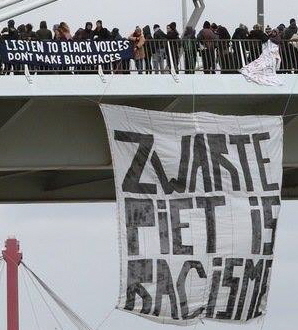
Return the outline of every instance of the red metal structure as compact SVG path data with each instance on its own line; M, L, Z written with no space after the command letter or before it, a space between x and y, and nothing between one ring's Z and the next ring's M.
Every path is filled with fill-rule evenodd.
M5 243L5 248L2 252L3 257L6 262L7 266L7 330L19 330L19 314L18 291L18 267L22 259L22 254L19 250L19 242L14 238L8 238Z

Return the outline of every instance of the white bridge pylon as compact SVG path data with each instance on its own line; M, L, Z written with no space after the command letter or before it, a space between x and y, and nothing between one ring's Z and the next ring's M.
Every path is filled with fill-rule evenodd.
M25 13L46 5L50 4L50 3L58 1L59 0L1 0L0 3L0 22L1 22L5 21L14 17Z

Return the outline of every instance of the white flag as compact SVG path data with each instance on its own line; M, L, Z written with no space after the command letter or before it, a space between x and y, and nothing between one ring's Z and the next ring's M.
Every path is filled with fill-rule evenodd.
M276 228L280 205L280 193L282 178L282 143L283 129L282 118L277 116L223 116L207 113L172 113L143 110L121 106L103 105L102 109L108 132L114 168L118 215L121 258L121 278L118 308L157 322L184 325L195 324L200 317L231 322L245 322L265 314L272 265Z

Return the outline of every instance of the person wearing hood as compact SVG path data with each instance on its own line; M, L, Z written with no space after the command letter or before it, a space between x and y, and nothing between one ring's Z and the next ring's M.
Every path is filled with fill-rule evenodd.
M111 32L111 39L116 41L123 40L122 36L120 35L119 30L118 28L113 28Z
M82 40L92 40L93 38L93 33L92 26L93 26L91 22L86 22L84 31L82 32L81 37Z
M289 27L285 29L281 36L282 37L282 41L280 46L281 58L281 73L290 73L297 64L295 65L296 62L298 57L297 54L297 48L295 47L296 43L292 40L296 39L295 37L297 34L297 28L295 20L291 20L291 23Z
M141 29L139 26L136 26L135 31L130 35L128 39L133 42L134 46L134 55L135 63L138 73L138 74L142 74L143 68L143 61L145 57L145 53L144 49L145 39Z
M167 24L167 39L169 40L171 53L172 55L173 62L176 73L180 72L179 71L178 67L179 61L179 45L180 45L178 40L181 38L179 38L179 34L177 31L175 22L171 22L168 26ZM167 50L167 63L169 68L171 68L171 64L169 56L168 49Z
M1 74L5 75L9 75L12 70L13 72L13 67L11 63L4 63L4 65L3 72L1 69ZM8 27L4 27L1 32L1 40L10 40L9 29ZM1 60L0 62L1 64Z
M195 72L196 63L197 59L196 38L196 32L191 26L187 26L185 30L185 32L182 39L183 41L183 45L185 60L185 74L194 74Z
M217 50L218 56L218 61L221 69L221 73L224 74L230 73L228 70L233 68L232 61L233 63L233 56L231 52L230 51L230 40L231 38L230 34L227 29L223 26L219 25L217 29L217 33L219 41L218 42Z
M112 62L112 67L114 75L115 74L123 73L123 67L127 68L127 63L129 63L129 59L122 59L124 60L119 60ZM123 39L119 32L119 29L117 28L113 28L111 32L111 40L118 41Z
M40 29L36 31L36 34L37 40L52 40L53 36L52 37L52 32L47 28L47 24L46 21L41 21L40 24Z
M149 25L146 25L143 29L143 33L145 40L144 48L145 54L145 59L144 57L145 63L146 74L152 74L152 66L151 62L152 56L153 53L152 48L154 44L152 41L153 39Z
M96 40L110 40L111 38L111 34L109 30L108 29L103 27L101 19L96 22L96 27L93 31L93 39Z
M284 31L283 39L288 40L290 40L291 39L293 35L297 33L297 26L295 21L292 21L288 28Z
M26 31L26 27L25 24L22 24L18 26L17 29L19 37L19 39L24 40L25 40Z
M79 41L83 40L84 29L83 28L79 28L75 33L73 37L74 42L75 41Z
M152 49L152 55L153 67L155 74L162 73L163 75L164 71L164 67L165 51L167 35L160 29L160 25L158 24L154 24L153 29L154 32L153 37L154 43Z
M15 27L15 21L11 19L11 20L8 21L8 30L9 40L17 40L19 36L18 37L18 33Z
M212 31L211 26L209 21L205 21L203 25L203 29L201 30L197 36L197 39L198 43L204 48L201 50L202 62L203 62L204 74L211 74L209 73L215 74L215 42L218 38L218 36Z

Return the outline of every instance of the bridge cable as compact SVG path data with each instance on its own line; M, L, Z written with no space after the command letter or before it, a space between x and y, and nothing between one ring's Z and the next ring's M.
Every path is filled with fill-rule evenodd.
M26 290L29 300L31 308L32 313L34 317L35 321L36 324L38 329L41 330L38 320L36 311L33 304L32 298L30 294L29 288L25 277L23 272L25 271L22 268L21 271L22 269L21 273L23 282L25 286Z
M113 307L110 311L105 317L98 325L95 330L97 330L101 328L104 324L111 316L114 311L115 311L115 307Z
M52 315L53 316L60 327L60 329L64 330L62 325L58 320L58 318L57 318L52 310L41 292L37 286L35 282L32 277L34 277L36 279L28 269L28 266L26 270L32 282L36 288L39 292L47 306L50 311ZM77 321L70 319L67 314L67 316L74 325L80 330L84 330L84 329L80 327L80 326L77 322ZM60 308L62 307L56 302ZM47 291L46 292L51 296ZM64 314L66 314L65 312L64 310ZM25 267L24 264L23 266ZM38 283L40 284L39 281Z
M25 268L36 280L51 297L58 305L73 324L77 326L78 329L83 330L92 330L92 328L79 316L58 296L55 292L48 287L46 283L41 280L23 261L22 264Z
M58 320L56 316L52 310L50 306L46 300L44 296L36 284L33 280L30 273L28 272L27 271L28 276L36 289L44 302L51 314L53 318L56 322L60 330L63 330L63 327L59 320ZM20 263L24 266L23 262Z

